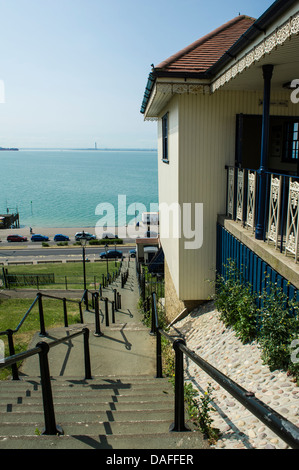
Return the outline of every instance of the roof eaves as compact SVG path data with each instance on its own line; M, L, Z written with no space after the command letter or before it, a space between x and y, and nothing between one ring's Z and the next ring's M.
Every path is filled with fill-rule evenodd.
M238 54L251 42L269 27L276 19L276 18L293 5L297 0L276 0L248 29L245 33L243 33L240 37L223 55L217 62L210 67L207 71L211 76L215 76L231 59L235 59Z

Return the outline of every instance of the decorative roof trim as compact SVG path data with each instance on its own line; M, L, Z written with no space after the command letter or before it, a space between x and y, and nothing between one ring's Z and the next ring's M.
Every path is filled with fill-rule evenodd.
M299 33L299 11L284 23L280 26L276 28L276 30L267 36L242 57L217 78L211 85L211 91L212 93L234 78L248 68L254 63L258 62L261 58L268 54L279 45L282 45L286 40Z

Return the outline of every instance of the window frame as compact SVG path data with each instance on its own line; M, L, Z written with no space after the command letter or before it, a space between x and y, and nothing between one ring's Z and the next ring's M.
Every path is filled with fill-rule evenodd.
M161 119L162 121L162 161L165 163L169 163L168 141L168 137L169 129L168 131L169 123L169 114L168 112L163 115Z
M284 123L283 151L282 162L291 163L298 163L299 159L299 118L291 119ZM295 153L295 157L291 157L293 153ZM297 129L294 128L297 124ZM294 139L296 133L297 137ZM293 147L295 143L295 148Z

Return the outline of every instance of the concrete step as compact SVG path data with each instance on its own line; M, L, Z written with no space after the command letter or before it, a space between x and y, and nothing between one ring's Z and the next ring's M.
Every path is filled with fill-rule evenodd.
M54 408L58 413L63 410L67 405L68 411L72 412L80 410L89 411L95 410L98 411L105 411L109 410L114 411L125 411L160 410L166 410L173 409L174 401L172 397L168 399L156 401L153 401L152 397L148 397L147 401L143 400L143 396L137 396L135 401L115 401L103 400L100 402L94 398L84 399L84 403L80 401L76 403L72 400L72 402L66 405L66 401L64 399L59 401L55 400ZM8 403L5 405L0 405L0 414L22 412L24 411L24 405L29 409L34 408L34 412L43 412L43 405L42 400L32 400L28 399L25 403L21 404L13 403Z
M56 420L56 424L62 427L65 435L97 435L101 434L108 435L121 435L140 434L163 433L168 432L169 427L172 423L174 419L162 420L149 420L135 421L119 422L97 419L99 420L85 421L81 414L80 421L76 422L61 422L57 416ZM31 422L25 423L21 421L17 422L2 423L0 430L0 439L9 436L34 436L38 430L38 432L42 432L44 428L44 422L39 415L35 421L34 416L31 417Z
M155 408L138 410L111 410L108 404L107 410L98 410L96 403L93 410L85 410L85 404L83 404L83 409L69 410L66 402L65 407L58 409L54 406L56 413L56 421L60 421L62 423L69 422L84 423L103 422L107 421L111 422L124 423L129 421L156 420L164 420L173 418L173 408L155 410ZM33 423L37 421L42 422L44 416L43 411L37 411L33 405L26 411L15 411L0 413L0 423Z
M64 449L68 450L75 449L153 449L157 450L164 449L178 450L187 449L201 449L208 448L208 444L198 432L188 432L184 433L178 432L172 433L167 432L163 433L154 433L152 434L146 433L142 435L137 434L123 435L102 435L96 434L65 436L23 436L21 439L15 436L0 438L0 449L58 449L56 450ZM151 451L152 457L149 457L148 463L156 464L157 460L155 456L155 450ZM143 453L141 461L147 458Z

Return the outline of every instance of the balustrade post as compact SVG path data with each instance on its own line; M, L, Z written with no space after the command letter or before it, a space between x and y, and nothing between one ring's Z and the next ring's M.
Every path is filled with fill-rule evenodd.
M99 312L99 301L98 299L99 295L97 292L94 294L95 308L95 329L94 336L102 336L103 334L100 329Z
M117 291L116 289L112 290L114 291L114 299L115 309L117 312L118 308L117 295Z
M161 334L159 328L156 331L156 378L161 378L163 377L162 372L162 362L161 343Z
M64 326L67 327L68 327L67 309L66 298L63 298L63 303L64 319Z
M40 348L39 356L40 366L41 382L43 401L44 414L45 424L45 428L42 434L45 435L60 435L64 433L61 427L56 425L54 408L52 392L48 359L49 345L45 342L40 342L35 346Z
M40 331L39 336L48 336L48 335L45 329L44 316L43 310L42 295L41 293L37 293L38 301L39 312L40 326Z
M16 353L15 352L13 337L13 331L10 329L9 329L5 332L7 333L9 352L10 356L12 356ZM16 363L15 363L11 365L12 375L12 379L15 380L19 380L19 377L17 365Z
M116 302L112 301L112 323L115 323L115 303Z
M155 317L155 307L154 303L153 294L151 297L151 328L150 335L154 335L156 334Z
M84 353L85 373L85 379L92 379L91 370L90 356L89 341L89 330L88 328L84 328L83 330L84 342Z
M80 300L79 304L79 308L80 322L82 323L84 322L83 319L82 304Z
M174 432L180 432L191 431L185 424L184 413L184 406L185 408L184 399L184 376L183 357L183 353L178 346L181 344L186 345L185 341L179 338L175 340L173 344L173 348L175 352L175 418L174 423L170 426L169 431Z
M105 298L104 303L105 301L105 314L106 326L109 326L109 319L108 304L108 298Z

